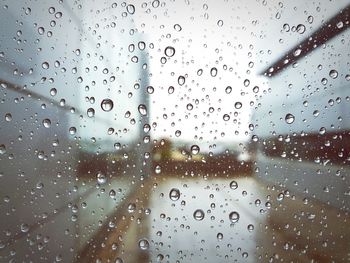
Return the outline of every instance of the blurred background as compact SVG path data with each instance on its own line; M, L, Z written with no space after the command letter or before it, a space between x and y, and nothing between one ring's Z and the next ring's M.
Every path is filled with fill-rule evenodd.
M206 262L350 262L350 91L350 32L350 7L348 1L218 1L93 1L4 1L0 5L1 36L0 41L0 221L0 262L192 262L198 260Z

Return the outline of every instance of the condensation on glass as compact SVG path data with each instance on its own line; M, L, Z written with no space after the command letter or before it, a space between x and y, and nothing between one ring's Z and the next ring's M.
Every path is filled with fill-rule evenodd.
M15 1L3 0L0 5L0 113L0 262L261 262L350 262L350 91L350 8L348 0L330 1L213 1L93 1Z

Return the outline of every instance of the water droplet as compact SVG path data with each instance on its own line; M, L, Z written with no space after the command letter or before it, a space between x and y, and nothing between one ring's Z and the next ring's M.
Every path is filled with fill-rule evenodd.
M115 198L116 194L115 190L111 189L113 190L110 190L109 195L111 198Z
M0 154L5 154L6 152L6 146L4 144L0 144Z
M218 20L217 23L218 26L221 27L223 26L223 21L222 20Z
M178 84L181 86L185 84L185 77L183 76L179 76L178 79Z
M21 224L20 228L23 233L25 233L29 231L29 225L24 223L22 224Z
M230 120L230 116L228 114L224 114L223 117L224 122L225 121L229 121Z
M238 212L234 211L229 214L229 218L232 223L237 223L239 220L240 216Z
M216 77L217 75L218 70L216 69L218 68L214 67L212 69L211 67L210 73L212 77Z
M204 219L205 215L203 210L199 209L197 209L193 214L194 219L198 221L200 221Z
M329 73L329 75L332 79L336 79L338 76L338 72L337 71L333 69L333 71L332 69Z
M218 233L217 236L217 238L220 242L223 238L223 234L222 233Z
M74 127L70 127L69 129L69 133L72 135L76 134L77 129Z
M285 120L287 124L292 124L293 123L295 119L294 115L293 115L289 113L285 116Z
M43 126L46 128L50 128L51 126L51 120L49 119L44 119L42 122Z
M140 104L138 107L138 110L140 114L144 116L147 115L147 109L145 105L144 104Z
M149 247L149 243L147 239L142 239L140 240L139 240L138 244L140 249L143 250L147 250Z
M166 56L170 57L174 56L175 52L175 48L174 48L170 46L166 47L164 52Z
M240 102L236 102L234 106L235 106L236 109L241 109L242 107L242 103Z
M154 89L153 86L148 86L147 89L147 93L149 94L153 94L154 93Z
M238 183L235 181L231 181L230 184L230 188L234 190L238 188Z
M5 116L5 120L8 122L12 121L12 114L10 113L6 113Z
M92 108L88 108L87 112L87 116L90 118L94 117L95 115L95 110Z
M232 87L231 86L227 86L225 89L226 94L230 94L232 91Z
M51 90L50 88L50 94L51 96L55 96L57 93L57 89L56 88L52 88Z
M253 224L249 224L247 227L248 231L251 232L254 230L254 225Z
M107 181L107 179L106 175L101 172L98 172L96 176L97 180L97 183L100 184L105 184Z
M190 102L189 105L188 103L186 107L187 109L188 110L192 110L193 108L193 106Z
M176 130L175 133L176 138L177 137L181 136L181 131L180 130Z
M175 93L174 92L174 87L172 86L171 85L168 89L168 93L171 94Z
M39 27L38 29L38 33L41 35L42 35L46 32L45 31L44 27Z
M175 24L174 27L174 29L178 32L179 32L183 29L182 28L179 24Z
M303 34L306 30L306 29L305 25L301 24L300 24L296 27L296 31L300 34Z
M169 198L173 201L177 201L180 197L180 193L179 189L175 188L172 188L170 192L169 193Z
M158 174L162 173L161 172L161 166L160 165L156 165L155 169L155 173Z
M320 113L318 110L315 110L313 113L314 118L315 117L318 117Z
M49 69L49 63L47 62L43 62L42 64L42 68L45 69Z
M128 204L128 208L127 208L129 213L133 213L136 209L136 204L134 203L130 203Z
M135 12L135 6L130 4L129 5L128 4L126 8L128 13L130 14L134 14Z
M103 111L108 112L112 110L114 106L114 104L112 100L110 99L103 99L101 103L101 107Z
M191 148L191 153L194 155L198 154L200 151L200 149L198 145L192 145Z

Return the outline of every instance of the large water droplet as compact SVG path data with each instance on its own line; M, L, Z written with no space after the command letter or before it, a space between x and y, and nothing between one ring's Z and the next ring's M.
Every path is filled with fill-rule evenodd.
M110 99L104 99L103 101L102 99L101 106L102 110L106 112L108 112L112 110L114 106L114 104L112 100Z
M236 109L241 109L242 107L242 103L240 102L236 102L234 106L235 106Z
M128 4L126 8L128 13L130 14L134 14L135 12L135 6L131 4L129 4L129 6Z
M193 214L194 219L198 221L200 221L204 219L205 215L203 210L199 209L197 209Z
M285 120L287 124L292 124L293 123L295 119L294 115L293 115L290 113L289 113L285 116Z

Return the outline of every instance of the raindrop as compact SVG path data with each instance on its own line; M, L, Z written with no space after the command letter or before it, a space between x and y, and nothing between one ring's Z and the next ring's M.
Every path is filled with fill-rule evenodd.
M155 173L158 174L162 173L161 172L161 166L160 165L156 165L155 169Z
M12 117L11 113L6 113L5 116L5 120L8 122L12 121Z
M329 75L332 79L336 79L338 76L338 72L337 71L333 69L333 71L332 69L329 73Z
M29 225L24 223L22 224L21 224L20 228L23 233L25 233L29 231Z
M230 188L234 190L238 188L238 183L235 181L231 181L230 184Z
M242 103L240 102L236 102L234 106L235 106L236 109L241 109L242 107Z
M168 89L168 93L171 94L175 93L174 92L174 87L172 86L171 85Z
M166 47L166 48L164 52L166 56L170 57L174 56L175 52L175 48L174 48L170 46Z
M43 126L46 128L50 128L51 126L51 120L49 119L44 119L42 122Z
M305 25L301 24L300 24L296 27L296 31L300 34L303 34L306 30L306 29Z
M135 9L134 5L129 4L129 6L128 4L126 8L128 13L130 14L134 14L135 13Z
M147 239L142 239L140 240L139 240L138 244L140 249L143 250L147 250L149 247L149 243Z
M216 77L217 73L218 72L216 67L212 67L214 68L211 68L210 73L212 77Z
M223 117L224 122L225 121L229 121L230 120L230 116L228 114L224 114Z
M115 190L111 189L113 190L110 190L109 195L111 198L115 198L116 194Z
M248 231L251 232L254 230L254 225L253 224L249 224L247 227Z
M102 110L106 112L108 112L112 110L114 105L113 101L110 99L104 99L103 101L102 99L101 106Z
M176 130L175 133L176 138L177 137L181 136L181 131L180 130Z
M218 26L221 27L223 26L223 21L222 20L218 20L217 23Z
M205 215L203 210L199 209L197 209L193 214L194 219L198 221L199 221L203 220Z
M200 151L200 149L198 145L192 145L191 148L191 153L194 155L198 154Z
M42 64L42 68L45 69L49 69L49 63L47 62L43 62Z
M217 238L219 241L223 239L223 234L222 233L218 233L217 236Z
M173 201L177 201L180 197L180 193L179 189L175 188L172 188L170 192L169 193L169 198Z
M100 184L105 184L107 180L107 179L106 175L101 172L98 172L96 176L97 180L97 183Z
M6 146L4 144L0 144L0 154L5 154L6 152Z
M193 106L190 102L189 104L187 104L186 108L188 109L186 110L190 110L189 111L193 109Z
M229 214L229 218L232 223L237 223L239 220L240 216L238 212L234 211Z
M232 91L232 87L231 86L227 86L225 90L226 94L230 94Z
M185 77L183 76L179 76L178 79L178 84L181 86L185 84Z
M179 32L183 29L182 28L179 24L175 24L174 27L174 29L178 32Z
M94 117L95 115L95 110L92 108L88 108L87 112L87 116L90 118Z
M147 109L145 105L144 104L140 104L138 107L138 110L140 114L144 116L147 115Z
M287 124L292 124L293 123L295 119L294 115L293 115L289 113L285 116L285 120Z

